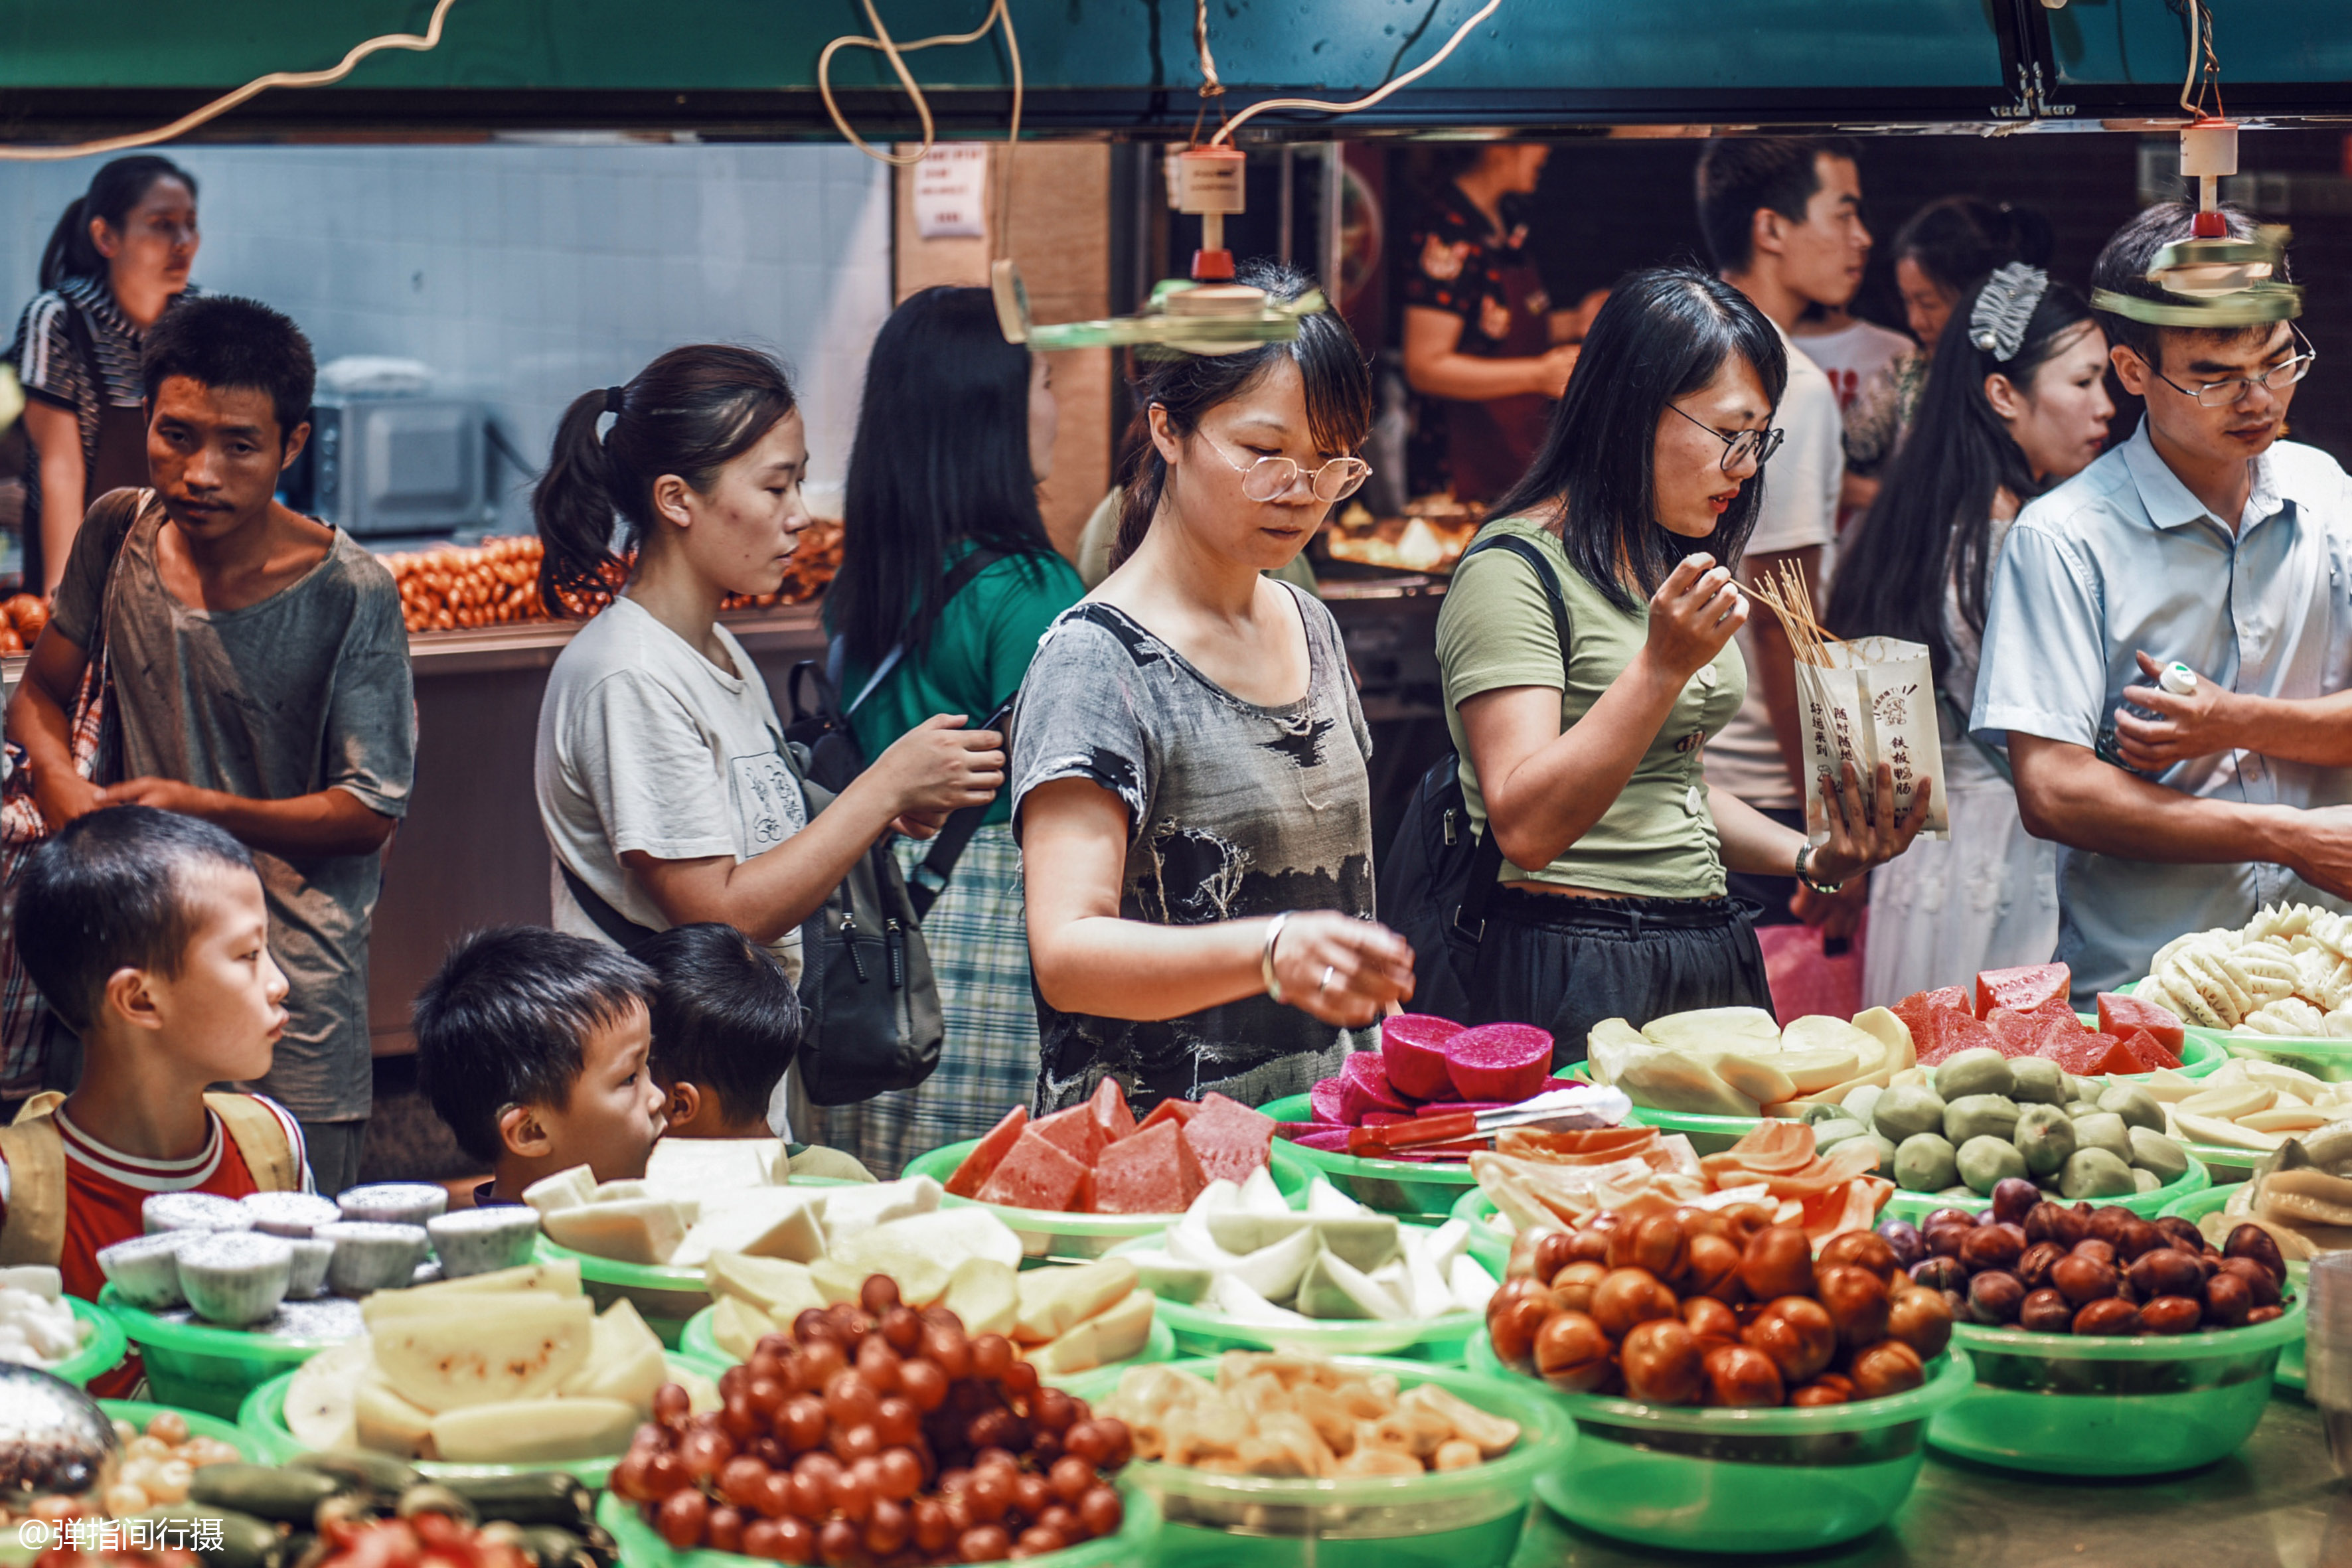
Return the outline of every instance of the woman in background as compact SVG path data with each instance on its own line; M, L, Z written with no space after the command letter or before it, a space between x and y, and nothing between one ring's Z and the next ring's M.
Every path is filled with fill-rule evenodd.
M1894 240L1895 277L1916 348L1899 356L1866 383L1845 411L1846 504L1865 509L1874 496L1882 470L1899 447L1910 428L1936 349L1956 304L1996 268L2012 261L2046 268L2056 242L2050 223L2037 210L1956 195L1930 203L1905 223Z
M1910 438L1842 561L1827 619L1841 637L1887 636L1927 645L1936 668L1949 838L1921 843L1873 877L1863 1003L1878 1005L1990 969L2046 962L2056 948L2059 919L2053 845L2031 837L2022 825L2004 755L1969 734L1989 582L2009 528L2024 502L2088 465L2103 447L2114 406L2105 390L2106 342L2082 295L2035 268L2011 263L1960 298L1938 344Z
M1085 601L1055 622L1034 661L1014 719L1013 826L1020 837L1043 1047L1034 1108L1045 1112L1080 1102L1108 1077L1139 1107L1215 1090L1251 1105L1305 1091L1362 1047L1383 1006L1411 995L1412 950L1374 921L1368 733L1333 616L1312 594L1265 575L1286 564L1370 471L1354 453L1370 425L1370 379L1357 341L1328 308L1300 317L1297 339L1221 354L1144 360L1122 481L1124 510L1113 572ZM1252 260L1235 280L1290 302L1309 287L1295 269Z
M25 585L45 595L56 592L86 509L106 491L148 484L140 360L146 332L189 288L189 274L198 246L195 179L167 158L144 153L113 160L97 170L85 195L68 205L45 246L38 276L42 291L25 309L11 353L26 393Z
M841 690L861 751L872 757L938 714L961 714L979 725L1013 698L1046 627L1084 595L1076 572L1051 546L1036 498L1051 467L1058 415L1047 358L1005 342L987 289L936 287L913 295L896 310L875 340L847 476L842 566L825 598L827 625L843 654ZM1037 1077L1039 1038L1009 800L994 800L923 921L946 1026L938 1069L919 1087L826 1112L826 1143L848 1151L887 1179L917 1153L984 1133L1011 1105L1028 1101ZM931 880L918 869L931 846L911 839L898 846L910 887Z

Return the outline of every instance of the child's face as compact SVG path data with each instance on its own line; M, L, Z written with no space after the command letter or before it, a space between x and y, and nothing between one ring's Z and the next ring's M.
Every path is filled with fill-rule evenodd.
M289 1016L282 1005L289 985L268 949L268 916L261 883L250 871L209 866L184 872L184 890L196 928L182 954L177 973L140 971L138 987L124 1000L123 1012L134 1022L153 1031L175 1060L206 1081L255 1079L266 1074Z
M554 1169L587 1163L599 1182L643 1177L651 1148L665 1130L664 1094L646 1067L650 1040L650 1016L643 1005L633 1005L627 1013L593 1031L583 1044L583 1067L562 1109L537 1108Z

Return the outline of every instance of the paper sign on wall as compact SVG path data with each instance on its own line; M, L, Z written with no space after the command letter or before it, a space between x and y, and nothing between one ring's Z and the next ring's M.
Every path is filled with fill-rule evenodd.
M935 143L916 168L912 202L918 234L923 239L962 237L984 237L988 143L978 142Z

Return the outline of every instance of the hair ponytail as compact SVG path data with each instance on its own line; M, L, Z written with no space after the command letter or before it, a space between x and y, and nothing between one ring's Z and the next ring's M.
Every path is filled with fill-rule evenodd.
M1217 355L1160 350L1164 356L1140 361L1133 398L1135 407L1119 467L1122 508L1109 565L1116 571L1143 542L1164 493L1168 467L1152 438L1150 410L1161 406L1179 438L1189 437L1210 410L1244 394L1277 360L1286 357L1300 369L1309 431L1321 449L1353 454L1371 428L1371 389L1369 370L1360 345L1338 310L1327 307L1299 318L1297 338ZM1313 285L1305 274L1286 264L1254 258L1239 265L1234 282L1262 289L1275 301L1286 304L1300 299Z
M71 279L104 278L108 272L107 259L99 252L89 235L89 219L100 218L119 232L126 226L129 216L158 180L171 178L184 184L193 199L198 191L195 179L173 161L154 154L140 154L112 160L96 171L85 194L68 205L43 249L38 279L42 290L54 289Z
M625 585L638 550L656 521L651 490L658 478L675 474L698 492L708 492L723 465L748 450L798 405L788 374L776 360L757 351L728 345L698 344L672 349L656 358L625 386L590 391L572 400L558 425L548 467L532 491L532 517L544 547L540 574L541 595L549 610L559 615L592 616ZM614 416L611 429L599 437L597 424L608 411Z

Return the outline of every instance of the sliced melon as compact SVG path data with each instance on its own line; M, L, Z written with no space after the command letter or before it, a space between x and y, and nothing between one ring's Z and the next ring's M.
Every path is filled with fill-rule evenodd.
M1403 1303L1361 1271L1327 1251L1318 1253L1301 1279L1295 1305L1298 1313L1314 1320L1360 1320L1405 1321L1409 1315Z
M759 1341L768 1333L779 1331L779 1322L751 1301L732 1295L720 1297L715 1304L710 1325L714 1342L737 1362L749 1361Z
M1055 1339L1076 1323L1096 1315L1135 1289L1139 1275L1134 1263L1123 1257L1112 1257L1069 1268L1048 1268L1023 1272L1015 1285L1019 1304L1013 1333L1016 1342L1039 1344Z
M360 1447L404 1458L431 1458L431 1412L401 1396L384 1381L380 1372L372 1372L363 1377L355 1390L352 1407L353 1432Z
M778 1315L780 1321L788 1321L803 1310L829 1305L815 1285L810 1266L778 1258L756 1258L725 1251L714 1253L705 1265L705 1278L713 1295L741 1297L765 1312Z
M525 1205L538 1211L543 1216L557 1210L582 1205L593 1201L597 1188L593 1171L587 1164L580 1164L541 1179L525 1188L521 1195Z
M305 1447L316 1451L352 1448L359 1444L354 1410L360 1388L373 1368L373 1346L365 1336L320 1352L299 1365L289 1381L284 1398L284 1419L294 1438Z
M970 1336L990 1333L1011 1334L1019 1316L1018 1269L987 1258L967 1258L954 1268L940 1303L957 1313Z
M562 1299L582 1297L583 1289L580 1264L573 1258L555 1262L533 1264L377 1293L362 1302L362 1316L368 1321L411 1313L482 1310L481 1297L521 1294Z
M1270 1301L1286 1300L1294 1294L1307 1266L1324 1247L1318 1226L1301 1227L1275 1244L1252 1252L1228 1266L1226 1271Z
M1753 1006L1731 1006L1686 1011L1654 1019L1642 1028L1643 1035L1657 1045L1687 1051L1767 1050L1778 1048L1782 1032L1778 1023L1769 1013Z
M1149 1292L1135 1290L1096 1316L1080 1322L1055 1340L1028 1352L1027 1357L1043 1376L1067 1375L1129 1358L1140 1352L1148 1342L1154 1314L1154 1299Z
M822 1189L768 1186L730 1191L691 1226L667 1261L675 1266L695 1267L721 1251L810 1263L826 1252L822 1219L825 1198Z
M549 1398L474 1405L436 1415L430 1429L435 1450L445 1463L530 1464L595 1458L625 1450L640 1419L637 1408L618 1400L586 1398Z
M480 1297L478 1308L469 1311L387 1317L372 1324L378 1366L390 1387L408 1401L433 1412L550 1395L584 1363L593 1342L594 1312L589 1300L519 1293Z
M642 1413L650 1411L654 1394L667 1378L661 1342L626 1298L621 1298L594 1320L589 1358L559 1386L558 1394L566 1398L603 1398L622 1401Z
M572 1250L617 1261L646 1265L668 1263L683 1241L689 1223L679 1205L667 1198L629 1197L555 1210L542 1215L542 1224L551 1239Z

